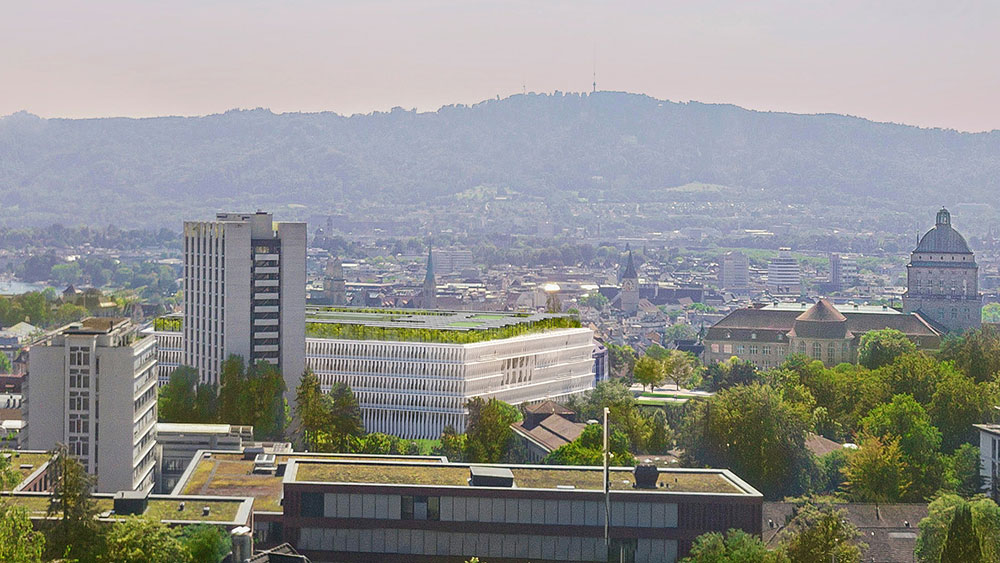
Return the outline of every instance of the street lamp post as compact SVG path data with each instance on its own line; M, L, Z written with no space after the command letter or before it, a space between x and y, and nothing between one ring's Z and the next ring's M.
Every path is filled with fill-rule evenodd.
M607 558L609 562L611 558L610 543L610 522L611 518L610 509L610 492L609 459L610 456L608 439L609 429L608 420L609 414L609 410L606 406L603 410L603 469L605 504L605 525L604 530Z

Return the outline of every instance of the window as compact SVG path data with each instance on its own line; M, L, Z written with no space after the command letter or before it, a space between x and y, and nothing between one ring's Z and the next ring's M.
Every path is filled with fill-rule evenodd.
M324 517L324 495L321 493L302 493L300 496L300 515L303 517Z
M822 353L822 346L819 342L814 342L812 349L812 356L817 359L821 359Z
M735 349L737 354L744 354L745 352L746 347L742 344L738 344Z
M749 354L752 355L756 355L758 352L758 346L753 344L749 346Z
M771 354L771 346L769 345L763 345L761 349L761 353L766 356Z
M440 520L440 497L415 496L405 495L401 497L401 520L431 520L435 521Z

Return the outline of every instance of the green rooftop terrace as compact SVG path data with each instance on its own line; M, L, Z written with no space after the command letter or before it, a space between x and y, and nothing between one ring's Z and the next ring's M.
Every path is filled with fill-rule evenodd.
M370 308L366 309L325 307L308 307L307 311L306 336L317 338L467 344L509 338L551 330L580 327L579 321L574 317L567 315L536 313L453 311L399 310Z
M40 468L43 464L49 460L51 456L46 452L4 451L1 455L10 458L11 466L20 473L22 481L28 478L32 473Z
M244 460L241 453L214 453L209 457L202 457L175 490L184 495L238 496L255 498L254 510L262 512L281 512L282 476L277 474L254 474L254 460ZM372 456L359 455L298 453L277 456L276 464L285 464L290 459L348 460L367 461L407 461L421 464L430 463L440 463L443 459L436 457L415 458L411 457Z
M213 499L167 498L161 496L157 498L150 497L144 516L163 521L221 522L228 523L234 522L243 503L243 499ZM30 494L0 495L0 502L6 502L25 509L30 517L41 518L45 517L49 508L51 497L45 494L36 493ZM95 499L97 508L101 514L112 510L114 505L112 495L104 495ZM206 516L203 511L204 506L210 509ZM184 501L184 507L180 506L180 501Z
M370 463L343 461L295 460L295 474L287 477L296 482L344 483L467 487L470 474L469 466L454 464L433 465L406 463ZM525 489L562 489L568 487L578 490L602 490L603 473L601 468L553 466L517 466L503 465L513 473L515 487ZM723 470L695 470L671 469L660 471L656 491L676 493L709 493L746 495L759 493L747 488ZM634 490L634 478L631 468L612 468L610 478L612 490Z

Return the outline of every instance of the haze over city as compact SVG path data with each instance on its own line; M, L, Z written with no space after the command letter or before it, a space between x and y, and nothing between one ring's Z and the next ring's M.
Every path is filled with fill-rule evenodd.
M598 89L635 92L670 100L730 103L753 109L805 113L842 113L882 121L976 132L1000 128L1000 106L994 103L1000 80L995 65L1000 49L994 35L1000 7L996 2L698 2L505 2L303 1L272 3L259 1L85 2L59 0L48 2L6 2L0 10L0 73L4 83L0 115L24 110L46 117L202 115L238 108L266 107L278 112L366 113L398 106L426 111L454 103L473 103L518 92L591 91L595 68Z

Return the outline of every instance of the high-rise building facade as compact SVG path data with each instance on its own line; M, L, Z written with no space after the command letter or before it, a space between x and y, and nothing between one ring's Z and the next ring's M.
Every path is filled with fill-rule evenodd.
M157 350L155 337L141 335L127 318L89 318L69 326L45 343L32 346L29 357L29 375L27 397L28 449L47 450L64 442L91 474L97 476L97 492L138 491L150 492L155 485L157 399Z
M769 261L767 287L772 294L783 295L797 295L801 293L801 271L797 260L792 256L789 248L782 247L779 251L779 255Z
M838 253L831 253L829 258L830 262L830 283L834 290L840 290L849 288L855 286L858 280L858 269L856 260L852 257L848 256L844 256Z
M749 261L746 255L738 251L730 251L725 254L720 265L719 284L721 289L730 290L745 290L749 288Z
M202 382L218 384L221 364L228 355L240 355L248 364L263 361L279 366L286 383L286 396L293 395L304 368L304 356L306 223L274 222L270 213L219 213L214 221L191 221L184 224L184 363L197 368Z
M937 214L935 227L921 237L907 267L907 290L903 297L904 312L918 312L949 330L958 331L981 326L982 298L978 291L978 267L973 254L963 236L952 227L950 213L943 207Z

